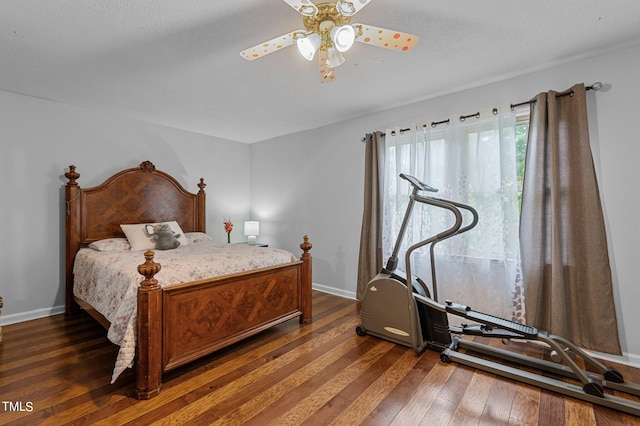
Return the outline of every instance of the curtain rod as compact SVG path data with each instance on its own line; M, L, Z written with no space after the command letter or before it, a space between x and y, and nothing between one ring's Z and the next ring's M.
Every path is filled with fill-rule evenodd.
M590 85L585 87L586 90L592 90L596 91L600 90L603 86L601 82L595 82ZM519 106L535 103L536 102L535 98L530 100L514 104L510 104L511 111L512 110ZM474 117L479 118L480 114L479 112L471 114L460 116L460 121L464 122L466 118ZM435 128L438 124L448 124L450 121L450 119L439 121L430 123L431 127ZM571 89L570 91L559 93L555 96L573 96L574 93ZM411 128L403 128L398 131L401 133L411 130ZM494 115L497 115L498 111L496 107L492 111ZM361 141L364 142L366 138L362 136ZM427 124L423 124L422 128L426 128ZM392 134L395 134L395 131L392 131ZM380 133L384 136L386 133Z
M478 112L466 115L461 115L459 118L460 122L464 122L466 119L474 117L477 119L481 118L479 110ZM450 122L450 119L434 122L431 122L430 125L433 128L440 124L447 124ZM492 111L493 115L498 115L498 109L493 107ZM400 133L411 130L411 128L398 129ZM425 128L427 127L427 124L423 124L422 127ZM395 131L392 131L392 135L395 134Z
M602 87L602 83L600 82L596 82L591 85L585 87L586 90L592 90L597 91L601 89ZM512 104L510 105L511 109L512 110L519 106L535 103L537 101L534 99L530 99L532 100L516 103L517 104ZM564 96L570 95L568 96L573 96L573 92L572 90L567 92L559 93L555 96L559 97Z

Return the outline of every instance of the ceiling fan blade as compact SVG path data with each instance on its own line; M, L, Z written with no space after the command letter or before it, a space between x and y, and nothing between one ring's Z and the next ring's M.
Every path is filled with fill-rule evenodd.
M240 52L240 55L247 60L254 60L273 52L280 50L293 44L295 44L295 39L294 34L304 32L301 30L297 30L291 32L264 42Z
M352 0L354 1L346 0L338 0L336 3L336 8L338 12L345 16L352 16L365 6L373 0Z
M297 11L301 14L305 16L313 16L318 13L318 9L316 5L309 0L282 0L288 4Z
M401 51L407 51L415 47L419 40L418 36L397 31L382 28L364 24L353 24L358 34L356 41L366 44L370 44L380 47Z
M335 69L331 68L326 65L327 57L327 50L318 50L319 66L319 78L321 83L329 83L335 79Z

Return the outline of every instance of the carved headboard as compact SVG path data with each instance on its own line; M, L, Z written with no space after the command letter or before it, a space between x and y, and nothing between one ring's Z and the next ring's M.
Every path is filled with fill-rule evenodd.
M77 182L80 177L74 165L69 166L69 171L64 174L68 181L65 187L67 310L70 314L70 305L73 294L73 277L72 272L75 256L82 244L111 237L124 237L120 224L177 221L184 232L205 232L206 197L204 190L206 185L202 178L198 184L200 191L196 194L186 191L179 182L167 173L157 170L150 161L143 161L138 168L125 169L115 174L98 186L82 189Z

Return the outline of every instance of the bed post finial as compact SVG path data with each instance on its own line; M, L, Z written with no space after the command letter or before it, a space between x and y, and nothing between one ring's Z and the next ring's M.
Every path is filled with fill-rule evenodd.
M67 184L67 186L76 186L78 185L76 181L80 176L81 175L74 170L76 170L76 166L74 165L70 165L69 168L69 172L67 172L63 175L70 181Z
M200 181L197 186L200 188L199 193L204 193L204 189L206 186L206 184L204 182L204 178L200 178Z
M306 235L304 235L303 238L303 242L304 243L300 244L300 247L306 255L309 251L312 247L312 245L309 241L309 237Z
M161 270L161 265L153 261L154 255L155 253L151 250L147 250L144 254L146 260L144 264L139 265L137 269L139 273L146 278L141 282L141 286L147 289L152 289L158 287L158 281L153 277Z

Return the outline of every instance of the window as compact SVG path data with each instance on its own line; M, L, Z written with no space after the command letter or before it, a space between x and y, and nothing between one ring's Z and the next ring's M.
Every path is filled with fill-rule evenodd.
M429 126L402 132L398 129L387 131L385 140L384 209L383 244L385 257L389 256L396 240L411 190L410 185L398 177L399 173L410 174L440 190L435 196L471 205L479 212L479 224L472 230L439 243L435 246L438 298L441 303L446 299L469 305L474 309L506 318L513 318L514 295L519 275L519 243L518 236L522 173L519 163L524 154L527 122L516 122L515 114L496 116L490 114L488 118L473 119L433 128ZM451 225L454 219L450 212L428 206L418 205L415 209L400 251L400 269L405 270L404 254L410 245L436 234ZM431 283L431 268L428 246L415 252L411 260L412 271L427 283Z

